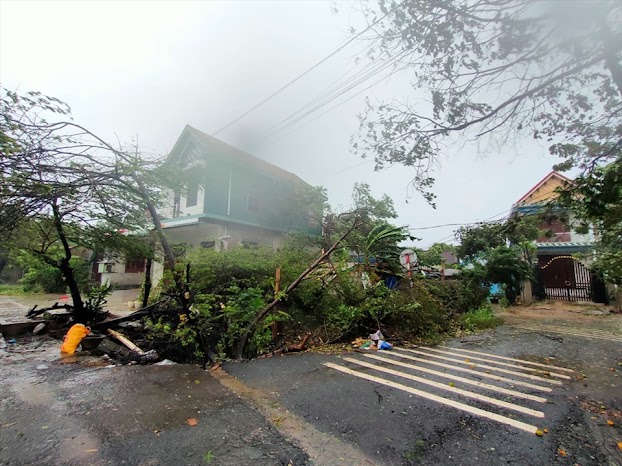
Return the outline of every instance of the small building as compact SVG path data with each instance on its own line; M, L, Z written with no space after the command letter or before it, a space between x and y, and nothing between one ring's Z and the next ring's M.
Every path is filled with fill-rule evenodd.
M135 288L140 287L144 282L146 263L146 259L142 258L135 259L107 258L97 262L97 269L95 272L96 281L102 284L109 284L118 289Z
M607 302L607 296L604 285L597 275L590 270L594 252L594 232L591 228L586 232L578 232L574 214L554 204L559 195L557 190L571 184L572 180L553 170L512 205L511 216L522 215L537 215L544 212L545 208L552 213L547 219L543 219L540 229L548 233L536 239L536 261L535 265L536 281L533 290L530 283L525 284L522 299L526 304L532 301L532 295L538 299L552 299L572 301L584 301Z

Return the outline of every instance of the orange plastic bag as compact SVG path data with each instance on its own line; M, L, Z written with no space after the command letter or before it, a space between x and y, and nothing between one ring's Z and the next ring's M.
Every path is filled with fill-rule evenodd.
M63 344L62 344L60 349L62 353L73 354L81 343L82 339L86 337L90 332L89 328L82 324L74 324L69 330L67 334L65 335Z

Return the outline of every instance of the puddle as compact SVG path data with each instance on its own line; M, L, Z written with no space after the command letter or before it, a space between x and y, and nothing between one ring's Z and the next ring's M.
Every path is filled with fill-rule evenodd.
M85 461L85 464L96 464L96 460L100 460L99 455L100 443L94 438L84 432L80 432L76 436L62 440L58 448L59 458L63 464L74 462L80 462Z

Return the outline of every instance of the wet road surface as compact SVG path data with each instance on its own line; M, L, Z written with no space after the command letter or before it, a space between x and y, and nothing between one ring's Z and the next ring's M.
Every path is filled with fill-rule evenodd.
M208 372L196 366L110 366L110 362L86 354L60 361L57 341L42 337L28 337L0 352L0 465L303 465L515 465L622 465L622 452L615 443L622 441L622 347L615 332L590 331L585 324L563 328L563 334L555 322L539 323L518 319L491 331L449 341L436 348L398 348L389 352L347 352L329 355L309 353L268 358L242 363L228 362L221 371ZM535 429L547 430L542 436L535 435ZM197 421L195 428L188 424L190 417Z

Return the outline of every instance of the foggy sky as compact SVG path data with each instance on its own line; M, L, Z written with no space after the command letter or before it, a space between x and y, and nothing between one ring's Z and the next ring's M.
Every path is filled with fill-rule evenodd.
M322 59L349 39L348 28L362 25L352 2L337 2L338 12L334 14L329 1L177 2L21 2L1 0L0 5L0 84L10 90L38 90L70 104L75 120L106 139L128 141L136 136L143 151L165 155L173 146L186 123L211 134ZM515 147L489 150L484 158L473 146L449 148L435 174L436 210L406 188L414 172L399 165L379 173L373 171L373 162L365 162L350 153L350 137L358 132L356 115L362 110L364 96L379 100L410 95L405 77L394 76L314 121L288 130L268 139L259 137L269 128L294 112L355 66L354 58L365 44L355 42L250 115L221 133L217 137L300 176L309 183L326 187L332 207L348 206L353 182L369 182L375 195L386 193L393 199L400 218L395 223L416 228L443 224L481 221L509 210L512 204L549 172L558 159L549 155L546 147L528 138ZM423 248L440 239L450 240L455 226L411 232L423 240L415 245ZM342 100L368 86L372 80L344 95ZM336 100L308 118L313 118L341 100Z

